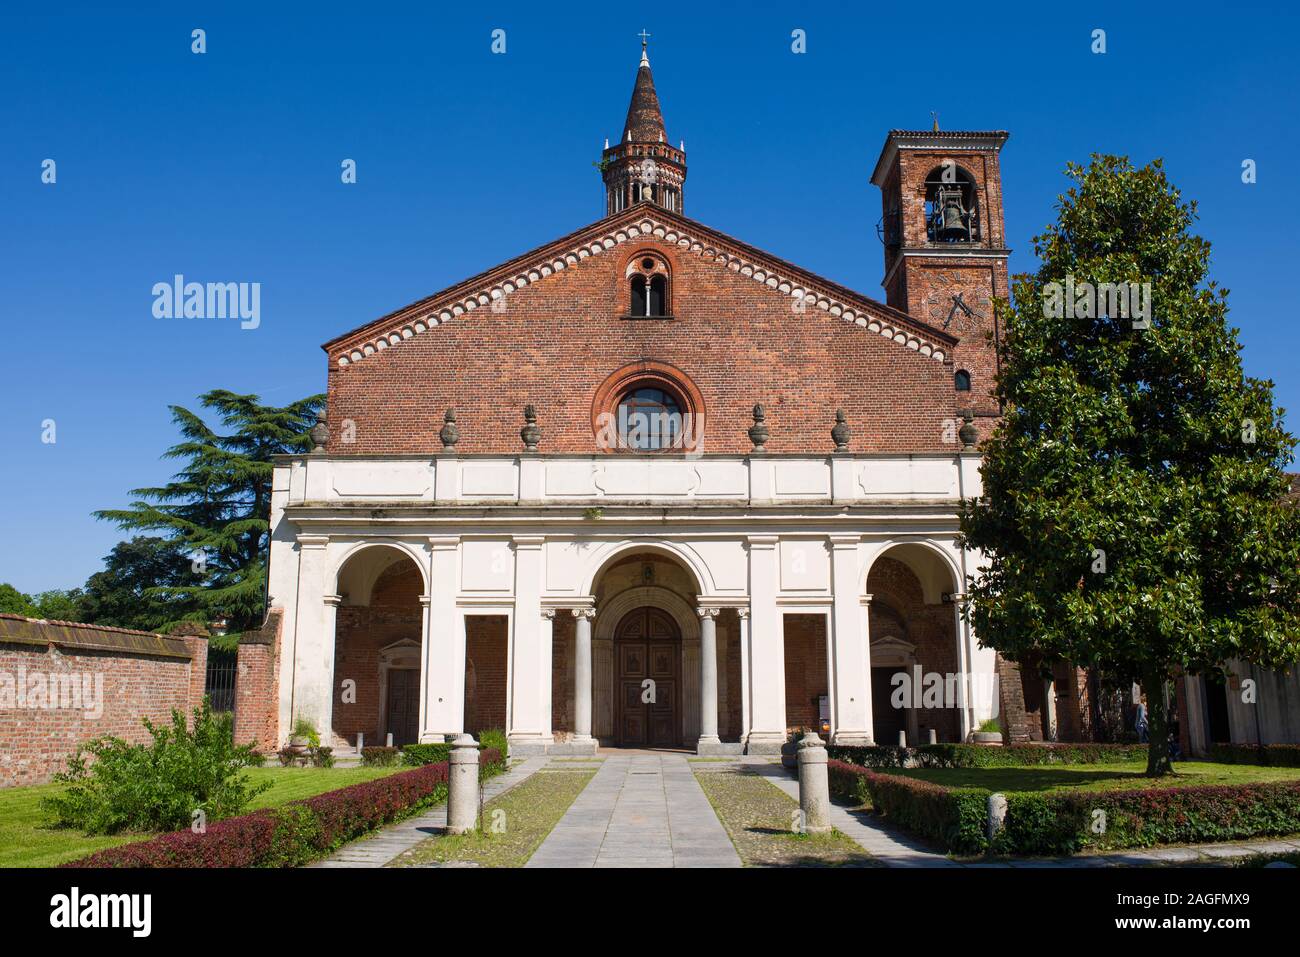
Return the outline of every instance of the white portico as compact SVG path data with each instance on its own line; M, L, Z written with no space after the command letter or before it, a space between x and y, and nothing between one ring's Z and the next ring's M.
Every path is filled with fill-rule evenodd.
M888 681L902 666L965 676L993 673L994 653L979 647L959 608L977 559L956 545L958 500L979 494L978 455L967 451L943 455L577 455L295 456L276 462L273 499L270 603L284 612L278 680L280 738L302 717L340 742L444 739L464 731L503 726L516 752L618 746L695 748L700 752L778 750L792 728L816 725L825 713L833 741L860 744L903 730L911 742L933 731L940 740L962 739L997 707L991 682L972 682L956 705L892 707Z

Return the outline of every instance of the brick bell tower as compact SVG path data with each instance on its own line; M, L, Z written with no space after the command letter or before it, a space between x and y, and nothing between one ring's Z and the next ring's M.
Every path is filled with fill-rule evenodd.
M1003 214L999 154L1009 135L1006 131L940 132L937 123L931 131L890 130L871 178L882 191L883 214L877 230L884 247L885 273L883 283L888 304L930 325L945 329L961 339L952 359L956 403L981 415L997 415L998 407L991 395L997 370L996 344L999 333L992 310L992 297L1008 297L1008 259Z
M683 185L686 174L684 143L674 149L669 143L652 76L647 51L648 32L642 31L642 52L621 141L616 146L610 146L607 139L600 166L606 190L606 216L643 201L653 202L675 212L683 213Z

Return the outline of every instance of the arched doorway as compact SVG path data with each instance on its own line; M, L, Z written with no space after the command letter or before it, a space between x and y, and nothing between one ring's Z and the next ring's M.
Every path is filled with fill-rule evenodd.
M615 694L615 737L618 747L676 747L681 745L681 633L673 617L659 608L643 607L624 615L616 627L614 636Z

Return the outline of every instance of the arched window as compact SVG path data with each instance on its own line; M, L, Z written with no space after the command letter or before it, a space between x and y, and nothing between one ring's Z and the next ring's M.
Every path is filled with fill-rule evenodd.
M667 264L659 255L646 253L638 255L629 263L626 274L630 283L629 318L665 318L671 316L669 298L669 272Z
M954 378L955 390L961 392L967 392L971 390L971 377L969 372L965 370L958 370L955 374Z
M622 394L616 409L617 434L621 448L636 451L656 451L673 448L680 444L683 433L682 403L675 394L656 385L637 384Z
M704 434L704 401L699 389L682 371L666 363L641 359L614 372L597 388L592 407L592 423L597 449L606 452L692 452L701 450Z
M949 161L929 172L925 182L927 241L934 243L974 242L980 239L981 228L976 185L970 173Z

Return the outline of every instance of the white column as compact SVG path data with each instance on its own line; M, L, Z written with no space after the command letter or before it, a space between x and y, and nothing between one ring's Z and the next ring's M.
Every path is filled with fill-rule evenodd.
M515 536L513 543L515 554L515 600L510 648L511 693L508 735L511 748L517 753L543 753L549 743L544 732L547 722L543 711L551 706L546 694L552 662L543 659L543 645L541 603L543 536Z
M334 670L336 654L337 610L342 598L336 594L324 595L324 606L322 618L322 634L327 637L324 643L322 666L324 670L321 721L318 731L323 745L332 747L332 716L334 692Z
M593 744L592 729L592 621L596 615L594 609L576 608L571 611L576 620L575 629L574 744Z
M959 710L960 730L960 740L965 743L976 726L973 717L975 707L974 694L976 687L972 679L970 634L967 624L964 620L963 611L967 598L966 593L955 593L951 597L954 608L955 622L954 636L957 643L959 669L963 675L960 684L963 695ZM996 700L993 706L997 708Z
M752 727L746 740L747 753L778 753L786 740L784 649L783 617L776 603L776 595L779 590L777 536L749 536L750 651L749 670Z
M328 719L332 700L332 665L335 637L332 629L326 634L327 614L326 594L335 591L326 581L328 536L303 534L297 537L299 552L299 570L292 650L293 670L293 691L290 726L300 718L311 722L318 732L328 733L324 723Z
M750 647L749 608L738 608L741 673L741 723L740 734L742 742L747 740L750 731L751 693L749 675Z
M871 742L872 732L868 720L870 705L869 651L863 628L858 552L859 535L831 535L829 539L832 563L833 610L832 615L832 659L833 667L832 721L833 743L843 745L865 745Z
M867 736L869 744L874 744L874 709L872 686L870 607L872 598L872 594L863 594L859 600L861 612L862 646L864 650L864 667L866 678L864 698L865 723ZM882 742L886 744L892 744L895 742Z
M703 607L697 610L701 620L700 653L700 733L697 745L697 753L703 754L710 750L716 750L720 742L718 735L718 692L716 619L720 609L711 607Z
M421 663L421 721L420 742L425 743L451 740L464 730L465 634L463 618L456 606L455 598L458 579L459 538L454 536L429 537L430 560L428 568L429 590L424 606Z
M547 665L543 668L541 696L543 707L541 715L542 723L541 733L544 740L553 740L553 681L554 621L556 612L554 608L543 608L541 612L539 658Z

